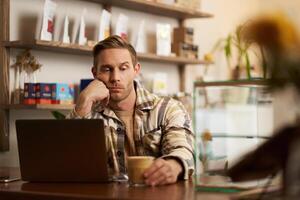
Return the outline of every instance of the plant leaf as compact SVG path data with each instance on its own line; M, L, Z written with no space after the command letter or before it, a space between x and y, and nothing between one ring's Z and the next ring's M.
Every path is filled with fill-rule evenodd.
M263 78L265 78L266 80L267 76L267 71L268 65L265 54L264 48L262 46L258 46L260 47L260 50L262 58L262 64L263 74Z
M226 41L226 39L222 38L218 40L214 45L211 51L209 52L213 54L217 49L221 49L221 47L222 43Z
M246 50L245 53L246 67L247 75L248 79L251 79L251 66L248 53Z
M54 118L58 120L64 119L67 117L65 115L57 111L51 111L52 114Z
M231 52L232 53L231 49L232 41L232 36L229 34L226 40L226 43L224 48L225 54L225 55L227 58L228 60L231 56Z

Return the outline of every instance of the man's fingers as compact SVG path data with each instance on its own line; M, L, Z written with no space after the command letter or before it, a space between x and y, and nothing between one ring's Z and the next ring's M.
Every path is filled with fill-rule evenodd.
M177 182L176 181L172 176L170 176L164 179L164 180L159 183L159 185L165 185L173 183Z
M102 102L103 105L106 106L109 104L109 94Z
M171 160L166 161L161 159L157 159L148 170L145 171L144 175L146 179L145 178L145 183L152 186L169 184L174 183L177 181L178 173L179 170L174 170L176 166L175 164L179 164L176 162L174 162Z
M170 175L170 172L168 166L164 165L164 166L160 168L153 173L146 179L146 183L152 185L156 185L158 184Z
M146 180L146 183L149 183L147 184L153 186L160 185L164 182L165 182L165 181L167 178L165 174L163 174L159 176L152 180L148 182Z
M165 161L161 159L156 159L158 160L155 160L153 164L144 172L144 177L147 178L156 171L160 168L163 167Z

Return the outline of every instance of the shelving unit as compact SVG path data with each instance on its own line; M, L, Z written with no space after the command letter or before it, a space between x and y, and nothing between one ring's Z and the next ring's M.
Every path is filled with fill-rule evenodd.
M92 49L94 48L87 46L83 46L76 44L66 44L59 42L53 42L37 40L35 40L30 42L16 41L5 41L1 44L5 47L9 48L32 49L39 50L56 52L73 54L82 55L92 55ZM202 60L185 58L184 57L166 56L159 56L155 54L149 53L138 53L138 58L142 61L159 62L175 64L179 65L194 64L211 64Z
M161 3L147 0L85 0L87 1L101 3L101 4L113 6L120 7L132 10L137 10L142 12L169 17L176 18L182 20L189 18L204 18L213 17L213 15L209 13L203 12L202 11L189 9L181 6L171 5Z
M261 85L266 86L268 82L268 80L264 79L242 79L240 80L230 80L218 81L200 82L194 82L194 87L198 87L215 86L237 86L254 85Z
M19 110L23 109L40 110L69 110L73 109L75 105L73 104L68 105L54 104L34 104L30 105L18 104L10 104L6 105L0 105L0 108L6 110Z
M85 46L81 46L74 44L63 44L59 42L50 42L37 40L29 41L11 41L9 37L10 26L9 28L10 20L9 18L10 14L10 0L0 0L0 11L3 15L0 19L0 39L1 43L0 50L0 92L1 90L0 99L0 151L5 151L9 149L9 110L14 109L34 109L57 110L67 110L72 109L73 105L64 106L60 105L11 105L9 101L9 82L10 50L11 48L30 49L79 55L92 55L92 47ZM190 18L209 18L214 16L208 13L193 9L190 9L174 5L170 5L146 0L85 0L83 1L98 3L102 4L105 8L109 9L113 6L119 7L131 10L140 11L146 13L174 18L178 20L179 26L184 26L184 20ZM138 54L139 61L159 62L164 63L175 64L178 68L180 83L179 89L183 91L185 87L185 65L190 64L211 64L201 60L168 56L160 56L150 53L143 54Z

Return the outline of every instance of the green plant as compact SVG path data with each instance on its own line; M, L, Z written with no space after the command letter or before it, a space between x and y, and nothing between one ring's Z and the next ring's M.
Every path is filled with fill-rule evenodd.
M51 113L55 119L61 120L59 119L64 119L67 117L65 115L57 111L51 111Z
M262 56L262 65L264 72L264 76L268 75L269 79L269 83L272 89L279 89L287 85L293 85L300 93L300 33L296 26L289 17L281 13L273 13L275 14L262 16L256 19L252 20L252 22L247 25L243 34L243 40L258 44L261 48Z
M239 25L234 32L235 33L230 33L226 38L222 38L217 41L212 50L211 53L213 53L218 50L224 51L225 59L226 57L227 66L230 71L232 70L233 64L232 60L236 57L236 63L235 61L234 66L241 68L241 67L245 67L248 79L251 79L251 64L249 56L249 53L251 49L253 43L242 38L243 34L244 28L247 25L246 24L240 25ZM263 76L266 77L266 63L264 63L263 68ZM261 48L261 53L263 53ZM236 53L237 55L233 54Z

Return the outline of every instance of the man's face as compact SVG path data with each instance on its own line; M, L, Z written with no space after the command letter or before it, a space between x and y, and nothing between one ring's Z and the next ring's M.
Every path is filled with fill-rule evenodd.
M130 53L127 49L121 49L113 48L111 49L106 49L101 52L97 57L97 66L93 67L92 71L95 78L102 81L106 85L109 90L110 94L110 100L112 101L119 102L127 98L134 89L133 81L140 69L140 64L133 66L132 59Z

